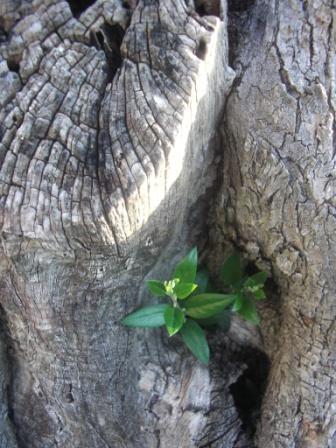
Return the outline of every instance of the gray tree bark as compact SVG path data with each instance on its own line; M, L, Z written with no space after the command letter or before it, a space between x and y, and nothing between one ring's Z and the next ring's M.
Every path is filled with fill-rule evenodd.
M265 349L271 361L271 368L256 439L257 447L277 448L306 447L336 447L336 412L335 408L336 374L335 243L335 152L336 148L335 113L335 1L289 1L258 1L246 11L232 10L232 35L236 37L232 51L233 65L238 75L225 108L223 131L224 149L223 187L218 199L212 239L217 242L224 237L237 245L253 261L269 269L277 289L272 302L265 304L261 328Z
M336 445L335 392L334 219L335 81L335 10L333 1L229 1L228 26L226 1L143 0L137 1L101 0L82 2L51 0L3 0L0 7L0 138L1 313L0 380L1 387L0 448L187 447L332 447ZM269 287L270 300L260 310L263 318L260 332L235 320L228 335L216 334L212 337L212 361L209 369L199 365L177 339L168 340L162 331L129 331L119 324L121 317L149 299L143 283L146 278L165 278L181 255L195 243L211 267L232 244L239 247L248 259L271 272L274 285ZM271 367L260 412L259 406L269 359Z

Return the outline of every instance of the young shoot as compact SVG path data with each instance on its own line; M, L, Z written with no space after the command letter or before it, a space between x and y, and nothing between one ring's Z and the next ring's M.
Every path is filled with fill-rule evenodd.
M169 336L179 334L187 347L200 362L207 365L209 361L210 352L206 336L206 328L217 325L227 332L230 327L230 320L232 313L236 313L244 319L255 325L259 324L259 318L256 308L256 301L267 298L263 288L268 275L263 271L250 276L245 275L239 255L235 253L226 260L220 271L219 280L224 292L210 292L209 279L208 273L204 270L197 270L198 260L197 248L195 247L177 264L172 275L171 279L165 281L153 280L147 281L148 288L153 295L159 297L164 303L146 306L139 309L126 316L122 321L123 325L130 327L152 328L165 326Z

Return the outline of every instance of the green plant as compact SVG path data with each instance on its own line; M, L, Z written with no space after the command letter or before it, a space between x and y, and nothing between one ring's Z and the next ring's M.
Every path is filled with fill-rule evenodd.
M199 361L207 365L209 361L209 349L204 328L215 326L220 327L225 331L229 330L231 314L236 313L253 324L259 324L259 319L256 308L256 301L260 300L265 298L264 286L267 276L266 272L259 272L250 276L245 275L239 255L235 253L228 258L221 268L218 281L221 292L209 292L210 286L208 273L204 270L197 271L197 248L193 248L176 266L171 279L167 281L150 280L146 283L152 294L158 297L168 299L168 303L157 304L144 307L126 316L122 321L125 326L132 327L153 328L163 326L167 329L169 337L179 333L186 345Z

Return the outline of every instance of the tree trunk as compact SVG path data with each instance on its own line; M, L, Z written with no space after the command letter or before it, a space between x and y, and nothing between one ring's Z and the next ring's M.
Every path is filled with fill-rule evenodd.
M231 12L232 58L237 77L226 106L224 124L224 154L223 185L214 220L217 229L213 234L214 242L224 238L229 239L248 255L251 260L269 268L277 289L272 301L264 308L261 328L266 352L272 362L256 440L257 447L316 448L336 447L335 376L336 361L335 256L335 176L335 2L293 1L258 1L247 10L238 10L245 2L235 3Z
M245 448L254 446L253 433L257 418L256 447L333 447L336 443L336 425L334 405L335 337L333 333L335 315L333 179L334 85L334 2L264 1L229 1L230 49L227 43L226 1L212 0L69 1L49 0L3 0L0 6L0 149L1 301L2 345L0 349L1 392L0 448L208 447ZM150 299L143 283L146 278L166 278L180 256L196 243L211 266L233 242L249 259L270 271L273 281L272 299L262 307L261 333L235 320L228 336L217 333L212 339L213 358L209 370L196 362L177 339L168 339L160 330L127 330L119 324L121 318L140 304ZM265 352L272 363L260 417L258 410L268 363ZM241 399L250 381L257 393L252 404ZM228 65L228 50L237 76Z

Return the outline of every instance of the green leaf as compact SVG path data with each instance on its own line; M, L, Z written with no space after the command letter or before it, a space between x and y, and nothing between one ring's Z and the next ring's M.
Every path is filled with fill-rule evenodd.
M187 256L182 259L177 265L175 269L174 273L172 277L175 278L179 278L182 283L194 283L195 281L197 266L197 248L195 247L189 252Z
M239 282L243 275L243 271L242 270L240 257L238 253L235 253L229 257L225 262L222 267L220 271L220 278L225 286L233 286Z
M250 300L249 298L243 297L242 298L242 305L238 312L239 315L249 322L255 325L259 325L260 321L254 301Z
M178 308L170 306L168 306L165 311L164 314L164 319L167 330L169 334L169 336L171 336L175 334L180 330L183 325L185 318L184 313Z
M121 322L124 326L135 327L150 328L159 327L165 324L164 313L168 306L167 304L158 304L144 307L130 314L124 318Z
M183 306L186 310L186 314L194 318L200 319L210 317L220 312L227 307L233 303L236 298L236 295L225 294L207 293L203 293L205 294L196 295L189 298L183 303Z
M202 319L197 319L197 321L201 326L206 327L215 327L213 326L220 327L223 331L227 331L230 329L231 319L231 314L228 310L224 310L218 314L208 318Z
M209 348L205 334L201 327L194 320L188 319L183 326L180 331L183 340L186 345L189 349L200 362L208 366L209 360Z
M162 297L166 295L167 295L166 289L164 283L156 280L148 280L147 283L149 289L152 294L156 296Z
M243 299L242 295L238 294L236 299L233 304L232 309L233 312L237 312L242 308L243 304Z
M259 289L253 293L255 299L257 300L261 300L266 298L266 295L264 290L263 289Z
M207 291L209 283L209 276L207 271L205 270L199 270L201 271L197 271L196 276L195 282L198 286L197 291L199 294L205 293Z
M178 283L174 288L174 290L173 290L178 299L184 299L188 297L198 286L197 284L193 283Z
M262 287L265 283L268 276L266 272L261 271L249 277L248 278L244 283L244 287L248 287L252 288L257 287Z

